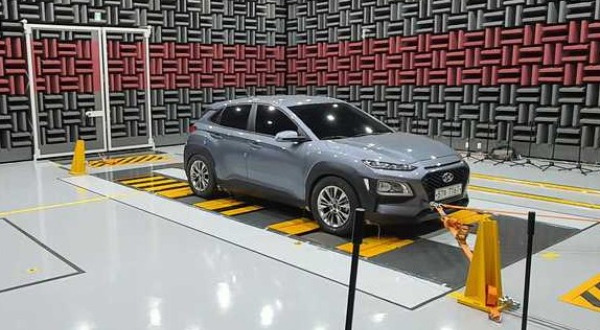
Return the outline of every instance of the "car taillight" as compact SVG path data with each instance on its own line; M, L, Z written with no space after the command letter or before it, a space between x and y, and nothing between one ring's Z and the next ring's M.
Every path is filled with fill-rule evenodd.
M193 133L198 130L197 129L197 128L195 124L191 124L189 127L188 131L189 133Z

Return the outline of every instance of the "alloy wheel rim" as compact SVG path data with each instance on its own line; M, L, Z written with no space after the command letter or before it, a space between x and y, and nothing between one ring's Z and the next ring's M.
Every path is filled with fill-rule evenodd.
M334 228L338 228L344 225L348 222L351 213L350 202L345 192L340 188L336 186L327 186L322 189L319 194L317 200L317 208L321 219L329 226Z
M190 169L191 179L193 185L195 189L201 191L205 191L208 187L210 183L208 165L207 167L206 163L200 160L195 160Z

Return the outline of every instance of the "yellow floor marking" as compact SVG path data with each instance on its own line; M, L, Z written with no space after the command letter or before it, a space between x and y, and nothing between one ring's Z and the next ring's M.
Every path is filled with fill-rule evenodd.
M560 254L555 252L549 251L548 251L540 254L541 257L548 260L554 260L559 258L560 256Z
M145 159L147 157L145 156L133 156L131 157L124 158L118 159L116 159L115 162L116 165L133 164L141 161Z
M296 235L306 233L320 228L316 221L306 218L298 218L279 223L274 224L267 227L269 229L281 232L290 235Z
M165 161L170 159L170 155L161 155L150 154L146 155L142 155L122 157L102 159L98 160L91 160L87 162L90 167L97 168L113 166L119 166L126 165L147 163L154 162Z
M150 176L152 177L148 177L133 179L129 179L121 181L119 182L126 185L127 185L153 181L164 179L166 178L162 176Z
M571 291L560 297L560 300L574 305L592 310L600 313L600 274L597 274Z
M224 199L219 199L206 201L194 204L195 206L208 210L215 210L241 205L245 203L231 198L222 198Z
M256 205L250 205L252 206L248 206L236 209L221 212L221 214L229 216L239 215L259 210L263 209L264 207Z
M176 188L180 188L189 186L190 185L186 182L178 182L176 183L158 186L155 186L147 188L143 188L144 191L153 192L155 192L169 189Z
M600 204L594 204L574 201L562 199L562 198L547 196L518 192L507 190L484 187L481 186L469 185L469 189L472 191L478 191L496 194L506 195L514 197L524 198L528 199L541 201L561 204L592 209L600 209Z
M100 168L106 165L104 161L100 160L96 161L88 161L88 166L89 166L93 168Z
M600 288L598 288L598 284L595 286L594 286L587 290L588 293L590 294L599 301L600 301Z
M133 184L129 184L129 186L140 189L148 187L150 187L162 185L170 183L179 182L179 181L172 179L164 178L166 179L148 182Z
M491 181L511 183L523 185L533 186L550 189L561 190L576 192L587 194L593 194L600 195L600 190L597 190L589 188L580 187L558 184L544 182L516 179L498 176L493 176L484 174L476 173L472 173L471 176L473 178Z
M394 237L383 237L379 238L375 237L368 237L363 240L363 244L361 244L359 253L361 257L370 258L411 244L415 241L407 239L401 239ZM347 243L343 244L336 247L338 249L352 254L353 245L351 241Z
M25 271L29 274L34 274L39 272L40 271L39 268L35 267L33 267L28 269Z
M0 217L5 217L11 215L33 212L43 211L45 210L66 207L84 204L104 201L116 198L130 196L136 193L142 193L139 191L135 191L132 193L126 193L107 196L103 196L80 200L69 202L37 206L35 207L26 208L0 212Z
M165 197L174 199L178 198L185 197L192 195L193 193L190 187L184 187L182 188L178 188L159 192L158 195Z

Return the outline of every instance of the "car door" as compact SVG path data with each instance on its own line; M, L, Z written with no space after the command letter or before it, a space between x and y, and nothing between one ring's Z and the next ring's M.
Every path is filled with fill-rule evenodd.
M254 137L250 147L247 164L249 181L261 187L267 188L271 193L276 192L278 199L285 199L289 202L303 202L304 196L305 184L304 180L305 164L303 155L307 147L306 143L284 142L275 141L275 135L282 131L289 130L298 131L300 135L303 135L296 124L284 113L276 107L264 104L257 104L253 117ZM293 200L286 199L293 198Z
M248 177L246 159L251 139L251 135L249 130L250 116L252 108L252 104L240 104L229 106L225 108L218 114L214 121L217 125L213 125L209 133L211 146L210 147L211 153L215 162L215 169L218 180L224 183L234 181L246 181Z

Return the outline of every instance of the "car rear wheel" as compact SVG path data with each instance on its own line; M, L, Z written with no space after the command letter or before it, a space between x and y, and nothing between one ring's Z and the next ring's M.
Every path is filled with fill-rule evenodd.
M314 188L311 197L311 208L313 215L323 230L330 233L341 236L350 236L352 229L352 224L354 220L355 210L359 205L358 199L352 187L345 181L336 177L326 177L318 182Z
M215 194L217 189L215 172L211 162L203 155L195 155L190 160L186 169L186 172L191 189L197 195L204 198L208 198Z

